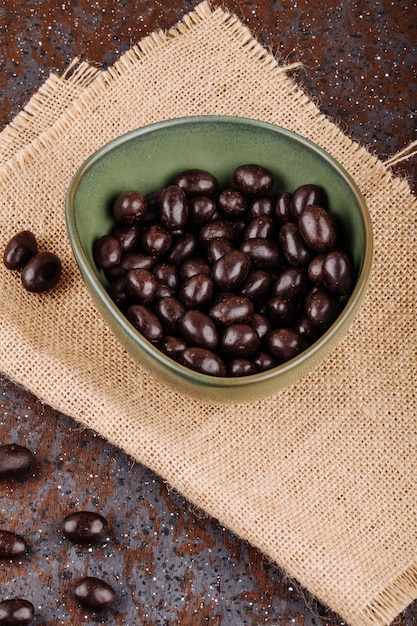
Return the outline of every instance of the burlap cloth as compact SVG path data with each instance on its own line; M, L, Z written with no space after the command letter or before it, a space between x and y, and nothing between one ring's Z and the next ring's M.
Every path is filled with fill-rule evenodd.
M19 276L1 267L0 336L0 370L55 408L91 428L158 473L194 503L274 560L283 570L353 626L386 625L417 596L417 466L416 383L417 203L406 181L393 176L386 165L344 135L296 85L288 71L253 39L238 18L203 2L170 32L154 34L140 42L106 72L75 63L61 79L53 75L0 137L1 247L19 229L30 228L39 236L40 246L54 251L63 259L64 273L60 287L52 293L31 296L20 287ZM310 138L332 154L352 175L367 200L374 226L375 250L373 277L366 299L348 335L321 366L293 386L268 399L235 406L206 406L175 394L147 375L123 350L101 320L84 287L70 249L64 220L64 202L67 186L77 167L93 150L122 133L153 121L196 114L225 114L252 117L281 125Z

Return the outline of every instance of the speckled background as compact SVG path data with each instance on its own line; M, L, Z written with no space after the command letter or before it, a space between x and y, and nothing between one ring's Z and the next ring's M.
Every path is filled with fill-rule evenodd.
M29 446L37 456L33 469L22 477L0 482L0 527L24 534L30 546L28 556L16 561L0 560L0 599L19 596L32 600L36 610L35 624L47 626L99 624L137 626L171 625L258 626L262 624L296 624L300 626L341 626L342 622L248 544L239 540L216 521L195 508L148 469L132 462L125 454L64 415L59 414L4 378L0 378L0 444L14 442ZM301 61L305 66L296 78L319 104L322 111L338 122L344 131L384 160L416 139L417 3L382 0L338 1L263 0L256 3L231 1L211 3L231 9L249 26L255 36L267 49L289 61ZM199 2L195 1L157 2L78 1L24 0L18 6L11 2L0 2L0 127L11 121L52 71L62 73L75 55L104 68L145 35L158 28L169 28ZM109 539L100 546L82 548L69 543L60 532L61 519L70 511L82 508L97 510L108 518L110 525ZM118 596L113 608L103 613L81 610L68 593L71 580L88 574L106 578L114 587ZM408 176L413 189L417 191L417 157L398 165L396 171ZM412 604L396 621L396 626L411 626L417 623L417 604Z

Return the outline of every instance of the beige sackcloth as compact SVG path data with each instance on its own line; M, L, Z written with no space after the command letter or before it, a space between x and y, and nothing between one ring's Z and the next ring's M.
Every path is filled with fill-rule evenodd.
M40 247L57 252L63 262L63 278L57 290L40 296L24 292L18 275L0 266L0 371L53 407L94 430L157 473L184 496L273 560L280 568L352 626L388 625L417 595L417 365L416 360L417 338L417 202L405 179L394 177L387 166L342 133L295 83L288 66L282 65L256 41L236 16L203 2L169 32L159 32L143 39L105 72L75 62L61 78L53 75L0 136L0 185L1 247L19 230L29 228L38 236ZM365 196L373 220L375 252L372 280L364 303L344 341L312 373L274 397L252 403L226 406L202 405L165 388L133 361L106 327L86 291L72 255L66 231L64 209L66 189L75 170L89 154L104 143L129 130L163 119L202 114L222 114L244 116L271 122L306 136L328 151L347 169Z

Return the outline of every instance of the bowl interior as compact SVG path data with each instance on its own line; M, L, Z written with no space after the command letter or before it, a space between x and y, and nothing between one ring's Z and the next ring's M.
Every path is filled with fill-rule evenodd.
M192 167L208 170L217 177L222 187L230 185L232 172L239 164L256 163L269 169L276 176L273 193L292 192L300 185L310 183L323 187L326 193L328 208L337 220L346 239L346 247L350 252L358 279L354 293L350 297L353 306L365 289L371 261L371 225L364 201L358 189L349 176L333 158L313 143L287 130L266 123L233 117L208 116L172 120L144 127L117 138L94 153L77 171L69 187L67 198L67 227L75 256L88 288L113 327L129 327L124 318L106 294L107 281L102 271L96 267L93 256L93 244L97 238L109 232L114 224L110 204L119 193L135 188L146 194L170 184L175 174ZM248 379L271 378L279 369L288 370L288 363L266 373L238 379L217 379L188 372L182 374L186 377L211 386L227 387L229 383L235 386L247 385ZM162 355L145 340L138 338L139 343L165 366L185 370ZM349 302L341 316L349 314Z

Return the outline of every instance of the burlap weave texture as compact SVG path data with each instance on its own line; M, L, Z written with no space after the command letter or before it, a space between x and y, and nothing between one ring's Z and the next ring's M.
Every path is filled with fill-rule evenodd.
M392 176L386 166L343 134L296 85L288 71L253 39L237 18L203 3L169 33L158 33L141 41L105 73L75 66L64 80L50 78L44 95L35 100L30 119L23 114L0 137L0 210L2 218L1 246L19 229L30 228L38 237L40 246L55 251L63 261L64 277L57 291L42 295L27 294L20 286L18 276L1 267L0 338L0 370L35 393L38 397L96 431L159 474L185 496L263 552L353 626L387 625L417 594L417 535L414 527L417 511L416 430L417 266L417 203L405 181ZM124 132L161 119L200 114L242 115L274 123L306 136L332 154L352 175L365 197L371 213L376 240L372 283L358 317L340 346L312 373L273 398L237 406L206 406L174 394L149 376L127 355L101 320L85 289L72 256L65 227L64 204L67 186L78 165L96 148Z

